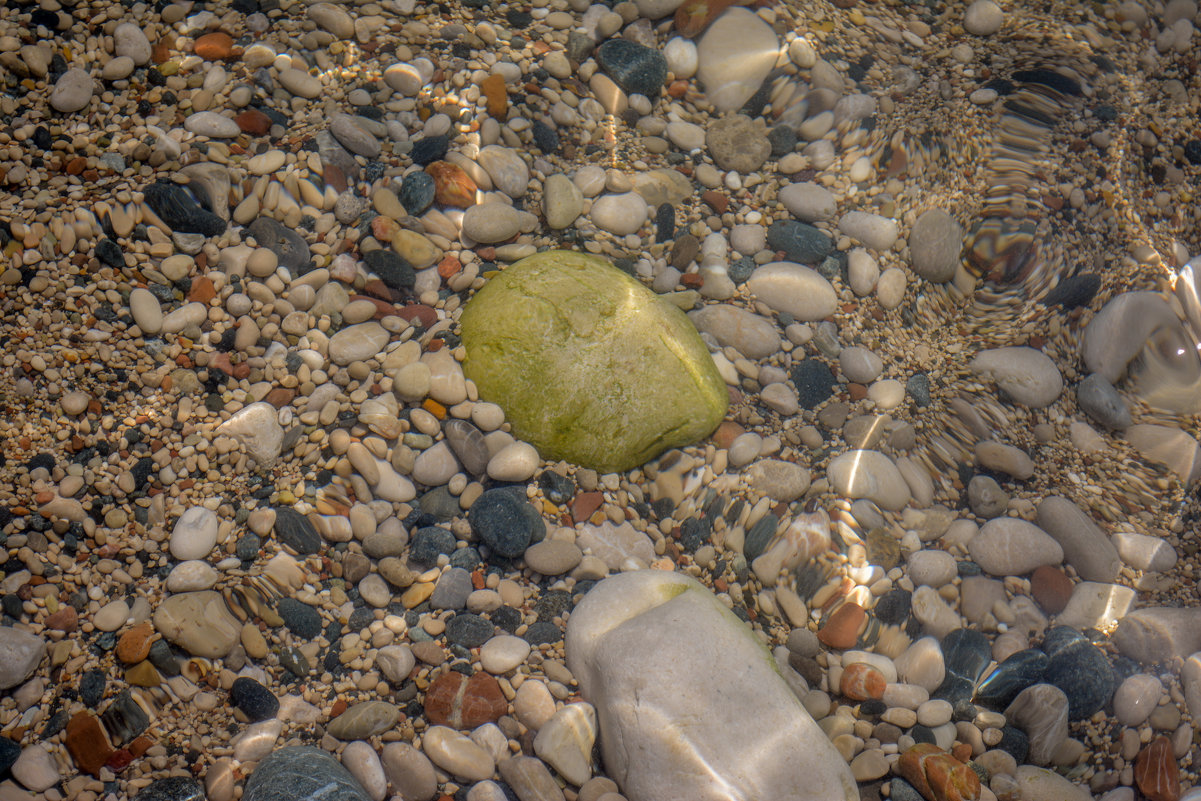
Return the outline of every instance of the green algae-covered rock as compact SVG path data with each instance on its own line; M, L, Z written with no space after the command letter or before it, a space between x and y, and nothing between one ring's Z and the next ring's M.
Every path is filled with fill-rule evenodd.
M502 406L516 436L536 446L543 457L568 461L604 472L628 470L668 449L692 443L710 433L726 414L728 393L704 344L685 314L603 259L572 251L548 251L523 259L489 281L466 306L461 317L461 335L467 354L463 367L483 398Z

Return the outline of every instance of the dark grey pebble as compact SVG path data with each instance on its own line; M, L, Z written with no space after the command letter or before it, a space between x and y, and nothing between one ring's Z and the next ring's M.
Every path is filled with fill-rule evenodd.
M246 783L242 801L371 801L369 797L358 782L338 760L323 750L308 746L292 746L275 751L260 762Z
M280 707L279 701L271 691L255 680L245 676L235 678L230 691L230 697L233 704L252 722L256 722L275 717Z
M277 604L276 611L283 620L286 627L291 633L298 637L311 640L319 635L322 629L320 613L313 607L293 598L281 598Z

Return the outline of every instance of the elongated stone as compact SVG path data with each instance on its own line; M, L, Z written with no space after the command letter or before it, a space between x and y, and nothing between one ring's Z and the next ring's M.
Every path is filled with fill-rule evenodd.
M630 801L657 801L668 798L727 801L734 786L741 797L804 801L858 801L859 791L850 770L777 671L772 657L747 627L694 578L657 571L639 571L607 577L590 591L570 615L566 640L567 665L579 681L583 697L597 708L605 769ZM776 733L765 741L762 731Z

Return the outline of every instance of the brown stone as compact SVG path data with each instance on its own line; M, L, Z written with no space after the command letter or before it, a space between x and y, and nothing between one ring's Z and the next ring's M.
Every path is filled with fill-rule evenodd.
M493 74L481 82L480 88L485 96L487 112L490 116L499 121L503 121L507 118L508 98L504 77L498 74Z
M706 203L712 210L719 214L723 213L727 210L729 203L728 197L724 194L715 190L708 190L701 194L702 201Z
M435 199L439 204L461 208L468 208L475 205L478 186L461 167L446 161L436 161L426 167L426 171L435 182Z
M736 438L745 432L744 427L737 422L728 420L721 422L712 436L713 441L716 447L720 449L728 449L733 443Z
M1031 594L1038 605L1047 613L1053 615L1058 614L1065 609L1074 589L1071 579L1059 568L1045 565L1037 568L1030 577Z
M290 403L295 396L297 390L281 387L277 387L268 392L263 400L278 409Z
M458 672L448 670L440 674L432 683L426 693L424 708L429 720L436 725L443 725L462 730L470 730L486 723L495 722L508 711L508 703L496 679L485 672L475 673L469 678Z
M1171 741L1166 737L1161 735L1152 740L1137 756L1134 769L1135 780L1143 795L1150 801L1177 801L1181 793L1179 771Z
M424 641L412 644L411 650L416 659L428 665L434 666L438 666L445 663L446 657L446 652L436 641Z
M579 493L571 502L571 511L574 522L579 523L588 519L600 507L603 502L603 495L598 491Z
M707 26L729 7L743 4L746 0L686 0L677 10L674 19L675 29L684 37L694 37L702 33Z
M218 31L200 36L194 43L194 53L205 60L212 61L228 59L232 54L234 42L231 35Z
M65 731L65 740L66 746L77 768L82 772L97 776L102 768L115 752L99 719L85 711L77 712L68 722Z
M118 659L125 664L134 664L147 659L154 636L154 629L152 623L144 622L130 628L122 634L118 640L115 650Z
M70 606L65 606L58 611L46 617L43 624L49 629L70 633L76 631L78 626L78 615L75 609Z
M242 132L254 136L264 136L270 131L272 124L271 118L257 109L247 109L237 115L234 119Z
M143 661L128 668L125 673L125 681L132 686L151 687L157 687L161 682L161 676L153 665L148 661Z
M842 650L853 648L857 642L859 631L864 622L866 615L865 611L858 605L848 601L842 605L831 614L825 623L817 633L819 641L831 648Z
M437 321L437 313L432 307L422 304L412 304L399 309L396 314L411 323L420 324L423 328L427 329L433 326Z
M199 302L207 305L210 300L216 295L216 291L212 281L206 277L201 277L194 280L188 295L189 302Z

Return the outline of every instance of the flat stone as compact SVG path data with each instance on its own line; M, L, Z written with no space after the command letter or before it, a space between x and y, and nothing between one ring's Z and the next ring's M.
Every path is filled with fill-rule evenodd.
M155 629L166 639L194 656L217 658L225 656L239 640L241 625L228 610L221 595L213 590L172 595L158 605L153 617Z
M968 367L975 374L992 381L1014 402L1034 409L1044 408L1054 402L1063 390L1063 379L1054 362L1040 351L1026 347L1007 347L982 351L975 356Z
M344 328L336 333L330 338L328 347L330 358L335 364L346 365L356 361L364 361L379 355L392 336L383 326L375 322L367 322Z
M537 223L537 218L528 212L521 211L500 201L473 205L463 215L462 230L465 235L476 242L489 244L503 242L521 233L533 230Z
M253 236L258 245L269 249L276 254L279 264L287 268L294 276L303 274L310 268L311 256L307 242L300 234L269 217L258 217L247 228L248 233Z
M865 498L874 502L883 509L898 511L908 505L912 494L902 474L893 461L884 454L873 450L852 450L835 457L827 467L827 475L835 491L851 499Z
M400 709L394 705L384 701L372 700L358 703L351 706L327 725L326 730L329 735L344 741L360 740L380 734L395 726L400 717Z
M837 307L838 297L830 282L816 271L800 264L788 262L771 262L757 267L746 282L747 289L771 309L792 315L799 322L817 322L833 315Z
M535 753L569 782L580 787L592 777L591 756L598 734L596 712L592 705L585 702L574 702L559 709L551 719L539 729L534 741Z
M704 89L707 98L720 113L740 109L759 89L776 63L780 45L777 36L770 26L750 10L736 7L727 10L713 22L697 44L697 77Z
M1023 690L1004 712L1007 721L1023 731L1029 739L1028 760L1035 765L1049 765L1055 752L1068 737L1068 699L1061 689L1041 682Z
M169 547L172 556L179 560L194 560L207 558L217 543L219 521L215 513L203 506L195 506L186 510L177 520L170 536Z
M963 231L954 218L941 209L930 209L922 214L914 224L908 238L911 266L918 275L934 283L945 283L953 278L959 266L963 240Z
M657 97L665 83L667 74L666 60L658 50L624 39L615 39L606 40L595 52L595 57L602 70L627 94L640 94L650 98Z
M469 677L455 671L444 671L435 678L426 692L423 709L432 723L457 729L474 729L486 723L492 723L508 712L508 703L495 678L485 672L476 673Z
M1112 536L1112 541L1122 562L1135 569L1147 572L1166 572L1176 565L1178 557L1173 547L1165 540L1159 537L1138 534L1131 532L1115 532Z
M1106 377L1098 373L1092 373L1079 383L1076 394L1078 405L1091 419L1112 430L1124 430L1133 423L1129 407L1124 398Z
M1174 657L1185 658L1201 649L1201 608L1147 607L1127 613L1120 621L1112 636L1113 643L1121 654L1142 663L1165 662Z
M271 467L282 451L284 432L278 421L278 412L270 403L258 402L244 407L217 428L218 433L230 436L237 440L263 470Z
M834 243L828 234L809 224L790 220L782 220L772 223L768 230L767 243L771 249L783 252L788 261L805 264L818 264L834 250Z
M771 154L771 145L765 128L761 122L757 123L747 116L739 114L722 118L710 123L705 134L705 144L718 167L723 170L730 170L743 174L748 174L759 169Z
M602 471L629 469L671 447L693 442L709 433L725 414L728 393L705 347L684 314L649 291L637 281L598 258L564 251L550 251L522 260L489 281L467 304L460 320L467 357L462 369L478 388L481 397L502 407L515 435L538 448L545 459L561 458ZM654 345L671 341L671 348Z
M1034 524L1015 518L1002 517L987 521L968 544L969 553L974 561L987 573L1000 577L1024 575L1043 565L1059 565L1063 560L1063 548L1051 536Z
M1201 446L1195 438L1184 430L1170 426L1151 424L1138 424L1130 427L1125 432L1127 440L1140 456L1152 463L1164 465L1185 484L1190 486L1201 478Z
M22 683L36 671L46 653L45 641L35 635L21 630L6 626L0 628L0 690L7 690Z
M843 215L839 222L840 232L877 251L886 251L891 249L898 236L898 228L895 221L874 213L859 211L850 211Z
M748 629L700 583L683 575L656 571L639 571L612 576L595 585L570 615L566 643L568 667L579 682L582 696L595 706L602 730L601 749L608 775L617 777L624 795L633 801L678 797L715 800L729 797L725 787L735 786L749 797L788 799L816 798L858 801L859 792L851 772L775 668L775 661ZM765 729L782 733L766 742L760 735Z
M643 225L649 217L649 208L644 199L635 191L618 194L608 194L598 198L594 201L589 213L592 220L597 227L616 236L624 236L636 233Z
M1144 723L1157 706L1165 691L1163 684L1158 678L1145 674L1136 674L1125 679L1119 686L1114 695L1113 702L1114 713L1121 724L1130 727L1137 727Z
M77 67L73 67L67 70L58 78L50 95L49 102L52 108L59 112L68 114L82 110L90 103L94 89L94 82L90 73Z
M829 190L818 184L811 182L798 182L783 187L778 194L778 198L793 216L801 221L809 223L830 220L835 216L837 209L837 200Z
M1037 522L1039 527L1057 541L1063 549L1065 562L1075 568L1080 578L1086 581L1109 583L1116 579L1121 569L1121 561L1116 549L1104 532L1088 515L1071 501L1060 496L1051 496L1040 502L1037 511Z
M780 337L777 329L770 321L745 309L726 304L710 304L688 313L688 318L699 332L713 336L722 347L732 347L748 359L764 359L780 350Z
M355 778L330 754L320 749L308 746L292 746L277 750L258 763L245 785L242 801L372 801Z

